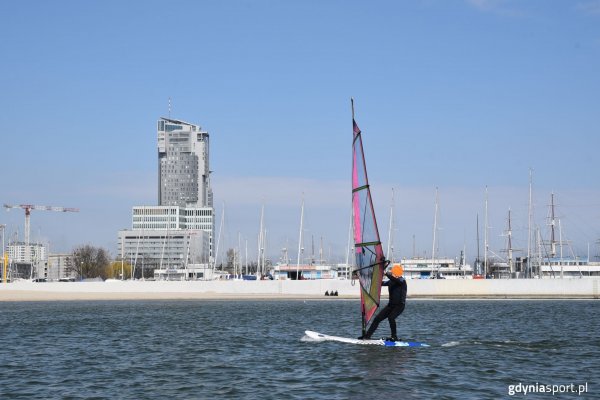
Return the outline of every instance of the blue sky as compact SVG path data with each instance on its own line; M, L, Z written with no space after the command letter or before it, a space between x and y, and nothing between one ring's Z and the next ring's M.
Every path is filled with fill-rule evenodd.
M512 208L515 246L526 247L528 169L533 168L535 222L547 237L546 216L551 191L555 193L563 232L581 256L600 238L600 169L597 162L600 140L600 1L423 0L419 1L264 1L5 1L0 4L0 61L0 203L79 207L80 213L32 212L32 238L50 241L51 251L68 251L78 244L90 243L116 252L117 230L130 227L131 206L157 203L156 119L168 114L168 98L173 102L171 116L201 125L211 136L211 165L218 229L222 205L225 201L225 247L236 245L239 233L254 257L261 207L264 202L270 253L276 256L287 241L291 253L296 255L302 195L305 199L305 248L323 239L326 255L342 255L347 242L350 205L351 120L349 98L355 97L357 121L364 133L366 158L382 238L387 241L392 186L395 191L394 253L411 256L414 236L417 254L431 253L435 187L440 188L439 253L454 257L466 245L468 258L476 252L476 214L483 221L485 185L489 188L490 247L498 252L504 247L507 211ZM23 234L23 211L14 210L0 214L8 235Z

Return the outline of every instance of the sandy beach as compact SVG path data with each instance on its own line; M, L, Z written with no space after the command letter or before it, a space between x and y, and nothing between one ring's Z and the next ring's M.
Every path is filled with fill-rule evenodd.
M156 293L142 292L93 292L89 293L83 292L53 292L31 291L0 291L0 302L21 301L73 301L132 300L241 300L245 299L252 300L282 300L305 299L320 299L327 298L322 295L305 295L301 296L283 295L251 294L231 294L217 293L195 292L185 292L181 293L173 292L160 292ZM347 296L339 296L336 298L343 298L348 299L353 297Z

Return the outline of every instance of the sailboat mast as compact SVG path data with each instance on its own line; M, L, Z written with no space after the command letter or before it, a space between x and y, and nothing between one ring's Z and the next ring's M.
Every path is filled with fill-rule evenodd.
M264 202L261 208L261 210L260 227L258 239L258 247L257 268L257 273L258 273L262 274L261 263L261 254L263 247L263 229L264 207Z
M559 236L560 256L560 261L561 273L560 275L561 279L564 278L564 272L563 253L562 232L561 221L559 218L558 222L559 228Z
M239 274L242 275L243 274L241 258L241 233L242 232L238 231L238 237L237 256L237 265L239 270Z
M266 269L266 255L268 240L267 242L268 234L267 230L265 227L264 229L263 243L262 254L262 261L261 259L262 267L262 271L263 275L267 272Z
M550 209L551 217L550 223L551 229L551 249L550 253L552 258L556 258L556 248L555 227L556 223L555 216L554 197L554 193L551 193L551 206L550 204L551 210Z
M297 264L296 275L296 279L299 279L299 269L301 260L302 250L303 250L302 245L303 222L304 206L304 195L303 193L302 198L301 212L300 223L299 239L298 252Z
M530 167L529 172L529 191L528 214L528 232L527 255L527 264L526 277L531 278L531 241L532 209L532 170Z
M436 238L437 228L438 206L438 189L436 186L435 199L435 210L434 215L433 236L432 251L432 255L431 274L433 275L435 264L435 260Z
M318 264L322 264L324 263L323 256L323 238L321 235L320 240L319 258L319 260Z
M488 275L488 259L487 255L488 251L488 189L486 184L485 191L485 207L484 240L484 274Z
M479 225L479 216L477 212L476 221L476 227L477 247L477 258L476 262L477 274L479 275L481 271L480 270L480 244Z
M508 229L507 233L508 241L508 259L509 271L512 277L513 269L513 256L512 241L512 237L511 216L511 210L509 207L508 214Z
M314 243L314 236L315 235L311 234L311 258L310 265L313 265L315 260Z
M390 208L390 219L389 223L388 242L387 253L390 260L392 264L394 260L393 253L393 228L394 222L393 218L394 202L394 190L392 187L392 198Z
M214 277L214 272L216 268L217 263L219 254L219 249L222 232L223 228L225 211L225 202L223 202L222 213L220 222L219 233L217 239L217 243L213 265L212 271L213 273L213 279Z
M350 255L351 251L354 246L352 244L352 236L353 220L353 216L351 211L351 218L349 226L348 237L348 239L346 251L346 266L348 269L348 273L350 269L350 263L349 265L350 259Z

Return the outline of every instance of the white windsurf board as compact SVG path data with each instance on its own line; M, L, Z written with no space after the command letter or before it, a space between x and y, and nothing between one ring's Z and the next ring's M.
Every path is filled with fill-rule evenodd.
M366 340L342 337L327 335L312 331L308 330L304 333L310 338L317 341L333 341L351 344L371 345L375 345L391 347L429 347L429 345L421 342L403 341L388 341L381 339L370 339Z

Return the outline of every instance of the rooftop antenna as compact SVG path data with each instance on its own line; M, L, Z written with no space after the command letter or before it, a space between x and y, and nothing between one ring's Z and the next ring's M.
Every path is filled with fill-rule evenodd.
M171 99L169 96L168 101L168 116L170 120L171 117Z

